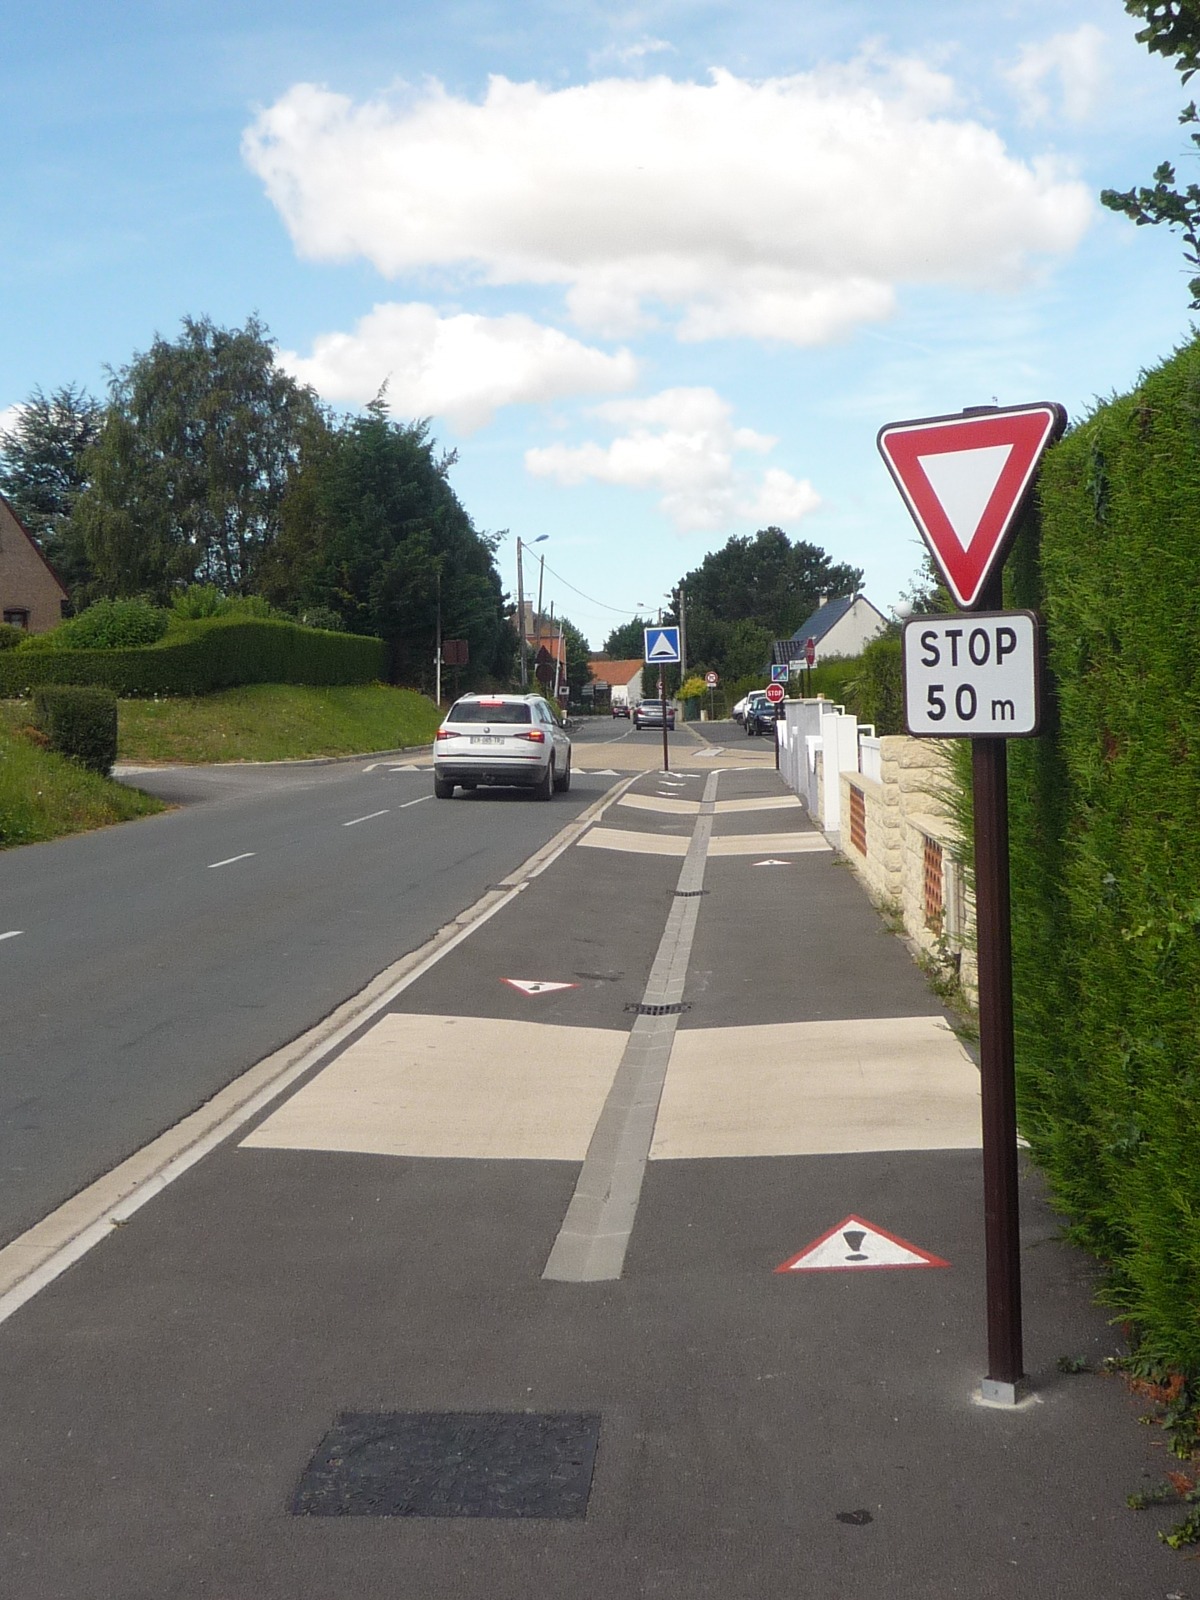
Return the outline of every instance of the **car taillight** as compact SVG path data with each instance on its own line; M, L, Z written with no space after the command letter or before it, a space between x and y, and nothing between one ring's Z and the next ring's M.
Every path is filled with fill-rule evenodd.
M516 737L525 739L531 742L536 742L541 743L545 742L545 733L540 729L535 728L523 733L516 735Z
M436 733L436 740L439 741L456 738L460 736L457 732L443 728L439 728Z

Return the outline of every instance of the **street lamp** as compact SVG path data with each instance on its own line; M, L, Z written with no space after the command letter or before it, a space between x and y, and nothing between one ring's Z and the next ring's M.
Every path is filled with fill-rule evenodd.
M523 581L522 547L543 542L550 536L542 535L531 541L522 541L519 536L516 542L519 631L520 643L520 678L522 691L528 688L527 635L525 623ZM539 586L539 608L540 606L540 584ZM542 561L544 569L544 555Z

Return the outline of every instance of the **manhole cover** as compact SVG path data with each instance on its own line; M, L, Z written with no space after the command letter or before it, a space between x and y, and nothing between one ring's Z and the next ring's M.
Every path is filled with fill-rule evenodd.
M297 1489L291 1508L293 1515L517 1518L582 1518L586 1513L600 1427L598 1414L396 1412L392 1413L344 1413L322 1440Z

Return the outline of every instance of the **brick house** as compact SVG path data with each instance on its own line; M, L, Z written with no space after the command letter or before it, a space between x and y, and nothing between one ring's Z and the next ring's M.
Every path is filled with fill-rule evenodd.
M0 612L3 622L20 627L30 632L45 632L61 622L67 592L8 502L0 495Z

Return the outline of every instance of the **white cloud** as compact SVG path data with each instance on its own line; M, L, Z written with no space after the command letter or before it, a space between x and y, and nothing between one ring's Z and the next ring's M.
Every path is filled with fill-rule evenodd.
M17 403L0 410L0 433L9 432L15 428L24 408L23 404Z
M780 468L770 468L759 478L738 469L736 456L747 451L764 456L775 446L775 439L750 429L733 427L731 407L711 387L674 388L649 397L608 402L594 408L594 415L618 433L607 445L591 441L578 446L559 444L527 451L524 462L531 475L572 487L590 481L658 491L660 508L681 532L717 532L746 520L760 525L796 521L819 506L820 498L807 480L798 480Z
M1048 88L1049 81L1056 78L1061 115L1073 123L1083 123L1100 108L1109 77L1105 62L1106 36L1094 25L1085 23L1073 31L1057 34L1043 41L1022 46L1016 63L1003 73L1015 93L1025 121L1030 124L1049 121L1060 114L1058 106L1052 104Z
M301 255L324 260L368 259L383 275L434 274L438 283L561 286L575 321L595 333L624 338L650 320L667 320L685 339L748 336L813 346L890 315L898 286L908 283L1011 290L1026 281L1042 258L1071 252L1095 211L1090 191L1050 160L1017 161L994 132L956 112L954 84L922 63L867 55L848 65L754 83L720 70L705 84L615 76L560 90L494 77L480 103L453 95L437 82L360 104L315 84L298 84L258 116L243 138L244 157L279 210Z
M468 314L442 316L429 304L379 304L349 333L328 333L316 337L310 357L282 351L280 361L300 381L311 384L325 399L362 403L373 397L386 379L391 409L409 416L443 416L462 433L488 424L496 408L513 403L551 401L581 394L612 393L631 387L637 378L637 363L626 349L610 355L518 313L494 318Z

